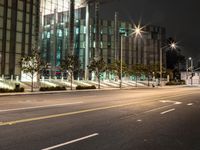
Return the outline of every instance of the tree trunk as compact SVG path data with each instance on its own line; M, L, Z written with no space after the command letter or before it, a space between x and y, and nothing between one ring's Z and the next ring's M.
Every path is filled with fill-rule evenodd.
M137 86L137 75L136 77L136 88Z
M31 81L32 79L31 84L31 92L33 92L33 83L34 73L32 71L31 76Z
M98 89L100 89L100 75L98 78Z
M148 86L150 86L149 81L149 73L148 76Z
M72 83L73 73L71 71L71 91L72 89Z

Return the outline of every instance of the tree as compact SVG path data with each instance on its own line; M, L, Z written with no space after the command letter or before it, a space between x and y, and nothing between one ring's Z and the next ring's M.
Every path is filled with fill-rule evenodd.
M42 71L43 63L41 59L40 54L38 49L34 47L32 50L32 55L24 57L23 56L20 62L21 66L21 70L29 76L30 76L31 80L31 92L33 92L33 81L35 76L37 76L37 83L39 80L39 76L41 69Z
M108 70L113 73L117 75L117 77L121 80L123 75L127 74L128 73L128 69L125 63L122 63L122 77L121 74L121 61L116 60L116 61L109 65L108 66Z
M136 86L137 88L137 83L138 77L142 77L140 76L145 73L145 66L141 64L136 64L134 65L133 65L130 71L130 74L135 76L136 78Z
M80 62L79 57L76 55L68 55L65 61L64 59L61 64L61 69L64 71L68 72L69 76L70 74L71 89L72 91L72 86L74 74L75 72L79 72L81 63Z
M106 71L106 64L104 60L103 59L103 58L98 59L94 58L95 59L91 59L93 60L91 61L89 66L88 67L89 71L94 72L98 80L98 89L100 89L100 78L102 73Z

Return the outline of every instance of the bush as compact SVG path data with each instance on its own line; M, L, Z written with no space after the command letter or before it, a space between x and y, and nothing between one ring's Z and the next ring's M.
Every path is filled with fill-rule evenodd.
M178 81L171 81L166 83L166 85L170 86L173 85L185 85L185 83L186 85L185 80L182 80Z
M24 92L24 88L22 87L23 88L10 89L8 89L0 88L0 93L9 93L20 92Z
M60 91L65 90L67 89L63 86L64 87L57 86L55 87L40 87L39 91Z
M96 89L96 86L92 85L93 86L82 86L78 85L76 88L76 90L80 90L89 89Z

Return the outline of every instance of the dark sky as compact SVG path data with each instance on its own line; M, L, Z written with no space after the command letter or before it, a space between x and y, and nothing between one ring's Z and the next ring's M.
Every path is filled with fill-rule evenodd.
M132 21L136 23L141 19L142 24L152 24L165 27L167 31L167 37L171 36L175 38L179 43L180 48L182 49L182 53L187 57L191 56L196 59L200 59L200 0L119 0L113 1L115 0L111 0L107 4L103 4L101 7L102 12L101 13L101 17L109 19L114 19L114 12L117 11L120 13L120 18Z

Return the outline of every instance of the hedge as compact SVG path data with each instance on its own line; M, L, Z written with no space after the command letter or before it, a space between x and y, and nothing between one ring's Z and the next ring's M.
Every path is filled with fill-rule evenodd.
M92 85L93 86L82 86L78 85L76 88L76 90L80 90L89 89L96 89L96 86Z
M22 86L21 88L11 89L13 90L9 89L0 88L0 93L9 93L20 92L24 92L24 88Z
M40 87L39 91L59 91L66 90L66 87L62 86L64 87L57 86L55 87Z
M185 85L186 84L184 80L180 80L180 81L175 82L177 81L171 81L166 83L166 85L170 86L171 85Z

